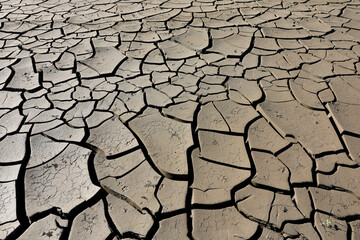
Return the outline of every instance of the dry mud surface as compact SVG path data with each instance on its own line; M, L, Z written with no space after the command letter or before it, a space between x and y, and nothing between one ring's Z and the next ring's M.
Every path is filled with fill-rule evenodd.
M0 239L48 240L57 239L85 240L146 239L168 240L199 239L335 239L360 239L360 44L360 1L337 0L86 0L0 0Z

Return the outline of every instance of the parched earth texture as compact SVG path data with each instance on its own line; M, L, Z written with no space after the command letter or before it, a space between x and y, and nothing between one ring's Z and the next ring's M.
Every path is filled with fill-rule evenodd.
M83 240L148 239L167 240L200 239L294 239L325 240L360 239L360 2L355 0L58 0L0 0L0 239L47 240L60 239Z

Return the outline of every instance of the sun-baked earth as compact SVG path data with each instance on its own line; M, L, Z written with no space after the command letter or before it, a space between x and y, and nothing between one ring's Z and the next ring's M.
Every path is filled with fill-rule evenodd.
M360 2L355 0L52 0L0 0L0 239L47 240L63 239L78 240L152 239L161 240L299 239L324 240L360 239Z

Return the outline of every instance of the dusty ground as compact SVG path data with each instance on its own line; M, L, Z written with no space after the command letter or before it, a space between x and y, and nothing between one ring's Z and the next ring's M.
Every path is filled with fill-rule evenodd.
M0 238L32 240L67 239L164 239L306 239L360 239L360 61L360 2L343 0L222 0L2 0L0 7Z

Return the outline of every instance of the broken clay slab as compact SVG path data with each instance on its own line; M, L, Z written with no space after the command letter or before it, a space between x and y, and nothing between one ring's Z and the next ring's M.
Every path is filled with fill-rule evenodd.
M159 111L153 108L147 108L142 114L129 122L129 126L138 136L145 146L152 161L161 173L170 178L173 176L183 176L188 174L187 158L186 153L187 149L194 144L193 143L190 124L181 122L162 116Z

